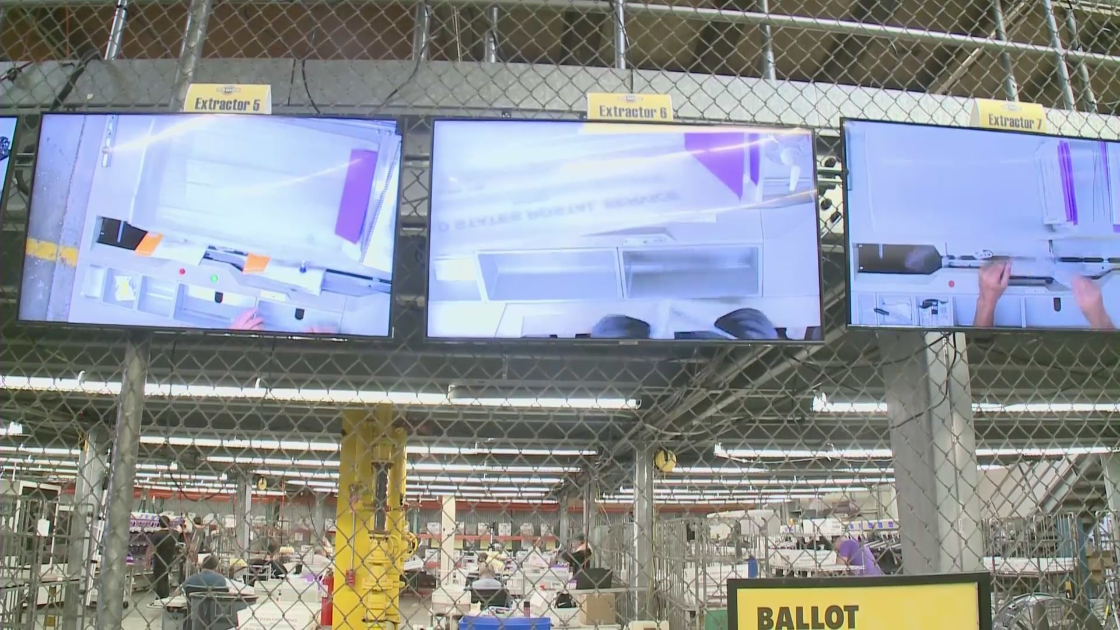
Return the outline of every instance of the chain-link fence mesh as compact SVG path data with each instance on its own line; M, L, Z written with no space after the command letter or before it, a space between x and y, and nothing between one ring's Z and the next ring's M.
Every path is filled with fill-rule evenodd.
M671 630L726 628L728 578L851 575L872 558L885 574L990 571L998 623L1022 629L1050 610L1050 627L1117 627L1118 349L1115 336L1079 334L890 334L846 329L840 117L967 125L973 96L1042 103L1053 133L1113 140L1120 134L1120 7L1113 1L737 0L664 4L584 0L369 2L6 0L0 8L0 114L21 114L3 217L0 486L0 627L333 627L452 626L473 609L503 605L567 628L663 619ZM434 116L582 118L588 92L670 93L680 121L795 124L816 129L825 343L806 346L618 346L429 342L424 335L431 122ZM396 117L404 136L391 341L260 338L27 327L16 322L24 255L60 263L65 252L26 238L28 196L59 192L67 182L31 182L41 112L172 111L190 82L270 84L274 113ZM180 585L209 580L207 556L230 582L188 599ZM833 544L846 537L860 540L855 562ZM450 395L452 386L480 392L467 402ZM658 466L669 452L676 468Z

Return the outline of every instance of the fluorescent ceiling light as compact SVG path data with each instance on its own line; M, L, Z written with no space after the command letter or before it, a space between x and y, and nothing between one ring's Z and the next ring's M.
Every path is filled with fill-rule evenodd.
M998 403L972 403L973 412L1036 413L1120 413L1120 403L1114 402L1098 403L1039 402L1002 404ZM882 414L888 411L886 403L877 401L849 402L832 402L823 394L817 394L812 401L812 410L819 413L867 413Z
M482 472L505 473L554 474L561 473L578 473L582 470L579 466L523 465L460 464L420 461L409 461L406 468L410 471L441 472ZM208 462L217 463L274 466L291 466L321 468L337 470L340 465L339 461L302 460L245 456L226 456L216 455L206 457Z
M301 452L322 452L331 453L338 452L340 446L338 442L318 442L287 440L248 439L209 437L168 437L152 435L143 435L140 439L141 444L156 445L189 446L212 448L292 451ZM433 445L407 445L406 454L417 455L486 455L561 456L592 456L598 453L593 449L559 449L445 446Z
M718 475L725 474L729 475L756 474L770 473L771 472L768 468L740 467L729 465L720 467L696 466L676 466L668 474L714 474Z
M694 489L688 488L654 488L654 495L704 494L719 495L729 494L736 495L754 495L783 494L793 492L800 492L817 496L821 494L842 493L864 493L869 492L869 488L852 486L840 487L791 487L781 488L741 489L698 488ZM633 488L623 488L613 496L633 496Z
M242 387L146 383L145 396L150 397L213 398L224 399L264 399L289 402L378 405L379 404L445 406L485 406L563 409L618 410L634 410L640 408L640 400L614 397L592 398L571 397L459 398L452 400L444 393L420 393L337 389ZM94 381L82 379L39 377L0 376L0 388L21 391L40 391L109 396L119 395L122 387L120 381Z
M813 450L802 449L780 450L726 449L718 444L714 448L714 454L719 457L734 459L767 458L790 459L883 459L890 458L894 455L890 449L835 449ZM1118 447L1093 446L1093 447L1001 448L977 448L975 452L978 457L1003 456L1052 457L1073 456L1091 454L1106 454L1120 451Z
M79 455L78 449L64 448L27 446L22 444L17 446L5 445L0 445L0 452L10 452L30 454L50 455L61 456L71 456L75 457Z
M671 498L657 499L657 505L694 505L698 503L720 503L727 504L750 503L777 503L801 499L820 499L820 494L791 493L789 494L765 495L705 495L699 494L675 496ZM609 504L629 505L633 503L633 499L629 497L619 496L601 498L600 503Z
M564 481L562 477L545 477L533 476L525 477L495 476L460 476L438 475L411 474L406 477L409 484L418 483L474 484L491 485L558 484ZM331 471L310 471L267 469L256 469L253 474L269 477L278 477L288 479L319 480L323 481L330 480L330 485L338 485L339 473Z
M718 443L714 449L714 454L718 457L733 459L747 458L752 459L788 459L793 458L806 459L883 458L889 458L893 455L891 449L822 449L818 450L800 449L726 449Z
M1073 456L1093 454L1105 454L1116 452L1119 448L1097 447L1059 447L1037 448L976 448L976 456L1014 456L1037 457L1054 457Z
M21 424L14 422L9 422L6 426L0 425L0 436L11 436L22 435L23 431L23 428Z
M685 478L662 478L655 480L655 484L660 485L686 486L691 485L738 486L778 486L785 487L808 486L841 485L892 483L896 480L892 477L864 478L801 478L779 479L750 479L740 478L724 479L683 477Z
M976 403L972 405L974 411L993 412L1022 413L1090 413L1094 412L1109 413L1120 413L1120 403L1071 403L1041 402L1039 403L1018 403L1008 404Z

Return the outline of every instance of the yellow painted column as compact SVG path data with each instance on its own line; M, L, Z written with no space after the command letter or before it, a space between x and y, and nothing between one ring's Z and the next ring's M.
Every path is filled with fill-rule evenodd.
M399 606L400 582L404 563L416 549L416 538L408 532L403 507L406 489L406 431L393 425L393 408L383 405L372 409L348 409L343 411L343 434L340 458L340 481L336 525L334 611L334 628L396 630L400 623Z

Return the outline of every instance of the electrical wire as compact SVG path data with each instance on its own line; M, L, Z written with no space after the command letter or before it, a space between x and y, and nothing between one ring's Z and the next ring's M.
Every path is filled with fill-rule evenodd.
M423 57L418 51L414 51L415 60L410 73L406 79L395 87L383 101L373 111L371 116L375 116L391 103L395 97L417 77ZM430 5L425 1L421 3L424 13L423 20L426 22L430 20Z
M321 115L321 110L315 101L310 88L306 70L306 65L307 57L315 51L315 42L319 27L318 22L314 20L314 16L310 8L304 4L304 9L306 13L312 20L313 26L308 38L308 51L307 55L301 56L299 60L299 65L303 87L309 103L317 115Z

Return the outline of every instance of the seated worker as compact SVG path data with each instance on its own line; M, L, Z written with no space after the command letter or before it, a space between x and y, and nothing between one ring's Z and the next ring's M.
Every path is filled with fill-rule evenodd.
M491 591L503 589L504 586L495 576L493 569L488 566L484 565L479 567L479 577L471 583L471 589L477 591Z
M186 596L193 592L212 591L228 592L228 586L226 578L217 572L219 562L216 554L211 554L201 562L200 571L189 577L179 586Z
M982 266L978 274L978 281L980 293L976 307L976 313L973 325L977 327L993 327L996 306L1010 282L1012 263L1008 260L989 261ZM1100 330L1115 330L1116 326L1105 309L1100 289L1092 279L1082 276L1075 276L1070 283L1075 301L1088 322L1090 328Z
M573 574L579 571L587 569L591 566L591 561L592 551L586 540L585 536L581 534L575 537L573 545L567 550L563 551L560 555L561 559L567 562Z
M279 557L273 553L267 553L263 561L268 564L270 568L270 574L269 579L281 580L287 577L287 569L274 558Z

